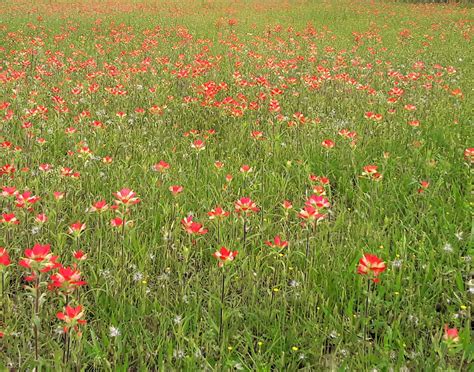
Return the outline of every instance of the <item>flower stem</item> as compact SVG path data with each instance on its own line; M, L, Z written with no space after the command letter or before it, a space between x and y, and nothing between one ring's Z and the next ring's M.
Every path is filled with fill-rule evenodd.
M38 276L35 283L36 291L34 310L34 316L35 320L34 325L35 350L35 361L38 361L39 357L39 353L38 349L39 345L38 328L38 324L37 324L39 313L39 309L40 287L40 281L39 274Z
M368 318L369 302L371 286L371 280L367 280L367 293L365 305L364 325L363 329L363 333L364 349L366 356L368 353L367 347L365 342L367 338L367 328L369 320Z
M222 269L221 286L221 300L220 315L219 334L218 342L220 343L222 338L223 328L223 319L224 299L225 279L225 273L224 269Z

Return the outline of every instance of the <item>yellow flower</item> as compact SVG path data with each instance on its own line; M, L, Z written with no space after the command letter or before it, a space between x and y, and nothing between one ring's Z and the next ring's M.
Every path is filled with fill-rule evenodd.
M298 347L294 346L292 348L293 351L297 351L300 349Z

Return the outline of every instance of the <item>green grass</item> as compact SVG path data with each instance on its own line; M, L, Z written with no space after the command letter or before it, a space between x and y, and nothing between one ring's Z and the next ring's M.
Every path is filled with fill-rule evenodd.
M178 370L403 370L468 370L472 357L472 164L463 154L472 145L472 10L463 7L356 1L245 1L153 2L4 2L0 14L0 102L11 103L0 115L0 119L11 109L14 116L0 121L0 140L13 143L0 149L0 165L15 164L15 177L1 176L1 186L12 186L42 197L30 211L16 207L13 199L1 197L2 213L14 212L21 223L10 228L0 222L0 245L8 251L13 264L5 269L5 288L0 309L0 367L21 369ZM48 244L64 266L73 264L72 252L81 248L89 257L79 265L87 284L68 298L72 305L84 305L87 324L80 327L82 338L72 331L71 355L65 367L62 361L64 336L56 313L64 307L66 298L43 287L39 320L39 360L35 361L32 313L34 301L22 278L28 272L17 263L34 243ZM310 234L310 254L306 256L307 233L297 215L312 190L309 174L328 177L327 197L331 205L329 217ZM101 216L85 211L101 198L113 205L113 193L125 187L134 190L142 202L131 207L126 219L135 221L125 232L109 226L116 212L110 210ZM387 263L379 284L372 286L367 317L367 279L357 274L357 263L364 253L374 253ZM211 254L223 246L240 253L225 269L223 337L219 340L222 271ZM235 200L248 195L261 210L248 218L245 248L243 238L243 222L234 211ZM179 224L189 213L209 231L204 236L190 238ZM213 106L228 97L240 103L258 101L258 109L244 109L241 116L232 115L228 105ZM459 329L460 342L454 348L443 342L444 325ZM232 214L218 226L206 214L218 204ZM202 85L209 82L227 85L205 104ZM364 165L375 164L384 177L378 182L361 177ZM284 93L273 97L280 102L282 119L268 109L272 89L279 88ZM79 220L88 226L77 240L68 236L68 226ZM279 252L263 244L279 235L290 244ZM405 91L398 102L388 104L389 90L397 86ZM358 132L355 146L337 134L342 129ZM52 96L62 96L69 111L57 112ZM83 160L77 152L81 145L88 145L94 156ZM48 115L27 115L27 111L41 105L48 107ZM171 167L164 175L151 168L162 159ZM81 173L78 179L60 176L62 166ZM196 139L203 139L207 147L197 155L191 144ZM122 85L127 95L111 95L106 89ZM289 125L297 112L309 119L303 124ZM383 114L381 122L365 119L366 111ZM168 189L172 185L183 185L184 191L174 198ZM49 218L39 229L33 219L42 212ZM281 202L291 200L294 207L286 218ZM325 138L337 144L329 151L320 145ZM254 169L246 178L239 170L246 163ZM265 140L255 141L250 132L262 130ZM37 169L44 162L54 167L48 174ZM54 201L53 191L65 192L64 200ZM188 68L188 78L178 78L176 72ZM421 180L429 181L429 187L419 194ZM164 109L160 115L149 110L154 104ZM95 119L105 124L101 130L90 125ZM75 96L70 90L80 85L83 93ZM89 85L100 85L96 93L88 93ZM406 104L416 105L416 112L403 109ZM225 163L220 171L213 165L217 160ZM256 84L258 77L266 78L267 85ZM32 122L32 129L22 129L23 122ZM183 97L197 98L195 102L183 103ZM121 110L128 115L122 120L115 115ZM77 128L74 135L64 133L70 127ZM237 19L236 26L228 26L228 19ZM419 128L406 124L418 119ZM373 94L356 86L372 87ZM111 165L100 161L111 155ZM462 97L450 93L460 88ZM413 66L422 60L424 68Z

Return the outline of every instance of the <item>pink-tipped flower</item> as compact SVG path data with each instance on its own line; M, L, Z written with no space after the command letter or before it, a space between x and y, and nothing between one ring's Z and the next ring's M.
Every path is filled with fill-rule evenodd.
M47 217L44 213L42 213L38 214L35 218L35 222L39 224L43 224L47 222L48 218Z
M318 223L326 218L327 218L327 214L319 213L318 209L310 205L306 205L298 214L298 217L306 221L306 222L311 224Z
M68 227L68 232L75 237L79 237L81 234L86 228L86 224L78 221L72 224Z
M40 197L34 195L33 196L31 192L28 191L23 192L25 193L17 194L16 197L16 204L15 204L18 208L22 208L26 206L30 206L34 204L40 200Z
M75 267L63 267L61 266L56 274L51 275L52 287L60 289L63 293L67 294L71 294L75 289L86 284L86 282L81 279L81 272Z
M21 222L15 217L17 216L13 213L5 213L1 215L0 222L1 223L12 226L13 225L17 225Z
M35 272L47 272L59 266L59 263L56 262L58 256L54 256L50 251L50 245L35 244L32 249L25 249L24 253L25 257L20 260L19 265L26 268L30 269Z
M443 338L446 342L451 343L455 343L459 342L460 338L459 337L459 333L457 328L449 328L447 324L445 324L444 329L444 333Z
M359 260L358 271L357 269L358 274L363 275L368 275L375 283L379 282L378 276L385 271L386 267L385 263L381 259L375 255L369 254L364 254L362 258Z
M169 187L169 191L171 192L173 196L177 196L178 195L182 192L183 192L184 187L178 185L174 185Z
M282 208L283 207L285 211L288 211L293 208L293 206L292 202L288 200L284 200L282 204Z
M193 216L191 215L182 219L181 222L183 229L189 234L203 235L207 233L209 231L206 229L204 229L203 225L199 223L193 221Z
M335 147L335 145L334 141L330 140L331 139L328 139L324 140L321 144L324 148L329 149L331 149Z
M252 212L256 212L255 213L259 211L259 209L256 205L250 198L246 197L241 198L235 202L235 210L239 215L242 213L246 215L248 215L252 213Z
M62 192L55 191L57 192L53 192L53 195L56 201L62 200L64 197L64 193Z
M420 194L422 193L429 188L430 183L427 181L421 181L420 184L421 187L417 190Z
M96 202L89 208L89 212L94 213L92 212L102 213L108 210L109 207L106 201L105 200L101 200Z
M123 205L127 207L131 205L139 204L140 200L136 195L136 193L131 190L127 188L125 188L113 194L116 198L115 202L118 205Z
M250 166L246 164L245 164L241 166L240 171L241 172L245 174L247 174L253 171L253 168Z
M211 220L218 219L222 219L229 216L230 212L224 210L220 207L218 206L208 212L209 219Z
M474 148L466 148L464 152L464 158L466 161L467 162L472 164L473 162L474 164Z
M170 167L170 164L162 160L160 162L154 165L153 164L153 169L158 172L163 173L167 171Z
M9 255L5 248L1 247L0 248L0 271L5 267L9 266L11 262Z
M266 241L264 244L272 248L282 249L288 246L288 242L281 239L279 235L278 235L274 237L273 241Z
M205 145L204 141L203 141L199 139L197 140L195 140L191 145L191 147L199 152L205 149Z
M305 204L307 206L312 206L318 209L326 209L330 207L330 203L329 202L325 197L318 195L311 195L307 200Z
M81 319L84 315L82 306L72 307L67 305L63 312L57 312L57 318L65 322L64 332L68 332L69 329L73 328L76 330L78 329L78 325L86 324L86 320Z
M81 261L83 261L87 259L87 254L81 250L78 250L73 252L73 256L76 260Z
M18 192L15 186L10 187L6 186L3 186L1 195L4 197L13 197L17 195L18 193Z
M366 177L375 181L378 181L382 179L382 174L378 172L378 166L374 165L366 165L368 166L364 166L363 169L362 176Z
M213 255L215 258L219 260L218 264L219 268L225 266L223 265L234 260L238 253L238 251L230 251L225 247L221 247L219 251L216 251Z

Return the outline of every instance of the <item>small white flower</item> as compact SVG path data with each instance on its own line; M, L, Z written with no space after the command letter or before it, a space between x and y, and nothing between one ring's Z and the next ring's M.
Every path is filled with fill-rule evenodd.
M201 349L197 349L194 354L195 358L202 358L203 355Z
M110 270L106 269L105 270L101 270L100 269L99 274L105 278L110 277Z
M290 280L289 285L292 287L297 287L301 284L299 282L293 279L294 280Z
M178 316L175 316L173 320L174 324L178 324L177 325L182 323L182 316L180 315L176 315Z
M453 249L451 244L447 243L446 243L443 248L444 251L448 253L454 252L453 251Z
M143 278L143 274L140 272L136 272L133 277L133 280L136 281L141 281Z
M185 356L185 354L183 350L177 349L175 351L174 349L173 355L175 359L183 359Z
M121 333L119 329L113 326L110 326L109 329L109 336L112 337L117 337L121 335Z
M402 264L402 260L400 259L394 259L396 260L392 261L392 267L396 268L400 268Z

